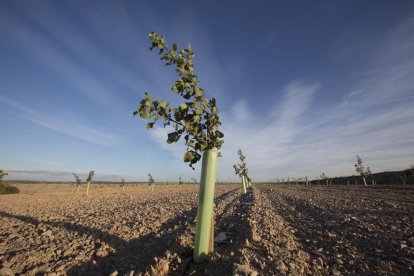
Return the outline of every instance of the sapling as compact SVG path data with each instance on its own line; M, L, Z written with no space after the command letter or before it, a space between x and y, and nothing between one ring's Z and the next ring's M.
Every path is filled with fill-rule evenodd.
M368 175L371 179L372 185L375 185L376 182L372 172L370 169L370 167L367 167L366 171L367 177Z
M187 149L184 156L184 162L188 163L191 168L202 158L202 163L196 231L195 238L194 261L198 263L203 261L209 252L213 252L213 215L214 193L216 174L216 162L223 140L223 133L218 129L221 124L215 98L207 99L204 94L204 90L200 88L198 78L194 71L194 65L192 60L195 55L190 45L179 51L176 43L169 47L164 37L152 32L148 35L152 42L150 49L158 48L161 59L166 61L165 65L174 65L179 78L172 85L172 91L180 95L185 100L177 107L172 109L166 100L153 100L149 94L145 92L145 98L140 102L140 106L133 114L152 121L147 123L147 128L152 128L158 119L162 118L164 122L164 127L169 126L173 130L168 135L167 144L177 142L183 135Z
M251 187L251 183L250 178L248 175L248 171L247 164L245 160L247 159L240 148L238 151L239 158L241 162L240 164L240 168L243 175L244 175L246 188L250 188Z
M329 183L329 179L323 172L320 176L321 180L326 182L326 185L330 184Z
M241 177L242 185L243 193L247 193L247 189L244 175L243 174L239 164L234 164L233 167L235 170L235 174L239 175L240 179Z
M148 185L150 188L152 193L154 190L154 185L155 181L151 174L149 172L148 174L149 179L148 181Z
M94 175L94 171L90 171L88 177L86 181L87 183L86 192L86 196L89 196L89 189L91 184L93 180Z
M81 180L77 174L73 173L74 178L75 176L76 181L75 186L77 190L77 193L79 193L79 191L81 184Z
M359 155L356 155L357 159L357 163L355 164L354 165L355 168L357 173L359 173L362 179L365 186L367 186L366 180L367 174L368 176L368 171L364 168L362 160Z
M123 177L121 180L121 185L123 192L125 189L125 181Z

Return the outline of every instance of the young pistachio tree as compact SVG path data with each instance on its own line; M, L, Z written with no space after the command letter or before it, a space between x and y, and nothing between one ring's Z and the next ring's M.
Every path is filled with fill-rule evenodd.
M367 172L364 167L363 164L362 160L359 155L356 155L357 159L357 163L355 164L354 165L355 168L357 173L359 173L359 174L362 178L364 185L367 186L366 180L367 174L368 176Z
M168 134L167 143L170 144L179 141L182 136L187 147L183 161L188 163L191 168L203 157L200 184L199 201L197 213L197 221L195 239L194 258L195 262L201 262L206 258L208 253L213 251L214 238L213 231L213 205L216 174L216 162L218 155L218 151L221 147L223 142L223 133L219 130L220 122L215 98L209 99L205 97L204 90L200 88L198 78L194 71L193 59L195 55L190 45L186 48L179 50L177 44L168 45L164 37L152 32L148 35L152 43L150 49L159 48L159 53L167 66L174 66L178 76L177 80L172 85L171 90L185 100L177 107L173 109L166 100L153 100L149 94L145 93L139 107L133 114L151 121L147 123L147 128L152 128L159 118L164 120L164 127L168 126L173 131Z
M242 151L240 148L238 151L239 158L241 163L239 164L241 171L242 175L244 176L245 184L246 188L250 188L251 187L251 183L250 179L248 175L248 171L247 164L245 160L246 160L246 158L242 152Z
M79 192L79 191L81 184L81 180L77 174L73 173L73 177L74 176L76 181L75 186L75 187L77 191L78 194ZM75 192L75 188L74 191L72 192Z
M326 182L326 185L330 184L329 183L329 177L327 177L323 172L320 176L320 178L321 180Z
M94 175L94 171L90 171L88 177L86 181L87 183L86 192L86 196L89 196L89 189L91 184L93 180Z
M234 164L233 166L235 170L235 174L239 175L240 179L241 177L242 185L243 193L245 193L246 195L247 191L246 182L243 174L242 171L240 164Z
M155 181L151 174L149 172L148 174L149 179L148 181L148 185L150 188L152 193L154 190L154 185Z
M368 175L371 179L372 185L375 185L376 183L375 179L371 170L370 171L370 167L367 167L366 171L367 177Z
M125 189L125 182L124 178L121 178L121 185L123 192Z

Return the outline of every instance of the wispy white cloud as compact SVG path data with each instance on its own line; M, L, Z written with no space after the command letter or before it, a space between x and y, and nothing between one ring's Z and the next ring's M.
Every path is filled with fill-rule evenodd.
M414 55L414 16L404 21L389 33L385 40L372 50L372 59L364 59L364 64L355 68L353 84L348 86L348 92L341 97L329 100L322 110L315 109L314 102L325 96L323 89L318 83L293 82L287 85L281 92L283 96L279 104L275 104L268 115L256 111L247 101L240 99L226 112L222 112L223 128L225 135L225 143L222 150L224 156L219 161L218 177L222 179L235 178L232 171L232 164L238 162L236 152L239 147L245 152L252 177L258 180L267 180L291 176L298 177L304 176L317 177L323 172L329 176L354 174L355 154L361 154L364 160L374 171L403 169L414 162L414 108Z
M65 134L86 141L99 145L108 146L114 146L122 141L121 137L111 128L107 128L104 130L99 130L80 121L72 116L65 116L62 112L61 115L50 116L50 114L41 112L34 110L28 106L17 102L7 97L0 95L0 102L13 110L13 115L33 123L57 132Z

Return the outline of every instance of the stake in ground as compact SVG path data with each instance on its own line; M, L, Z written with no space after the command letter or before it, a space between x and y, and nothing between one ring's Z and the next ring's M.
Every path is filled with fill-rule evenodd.
M150 49L159 48L159 53L167 66L174 65L179 78L172 84L171 90L181 96L185 100L177 107L172 109L167 101L158 99L154 101L146 91L134 115L139 114L141 118L149 120L146 127L151 129L160 117L164 120L163 126L168 128L172 131L168 134L167 143L177 142L183 135L187 148L183 158L194 170L193 165L197 163L203 155L198 208L197 213L197 221L194 253L193 257L196 262L202 262L213 249L213 205L216 174L216 163L218 152L222 145L224 134L218 129L221 124L215 98L207 99L204 95L204 90L200 88L198 78L194 71L193 59L195 55L190 45L179 51L176 43L169 47L164 37L152 32L148 35L152 43Z

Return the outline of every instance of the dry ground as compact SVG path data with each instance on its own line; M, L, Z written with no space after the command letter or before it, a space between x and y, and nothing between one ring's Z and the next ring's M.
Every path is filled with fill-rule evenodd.
M197 265L191 261L196 214L197 190L196 185L170 186L156 186L153 194L146 186L120 188L93 186L89 196L71 193L72 187L68 185L40 184L19 184L21 194L0 196L0 267L12 269L17 275L111 275L259 275L414 275L414 186L379 186L366 188L359 186L292 186L258 185L246 194L242 194L239 185L217 185L215 204L215 235L225 239L216 243L215 252L205 264Z

